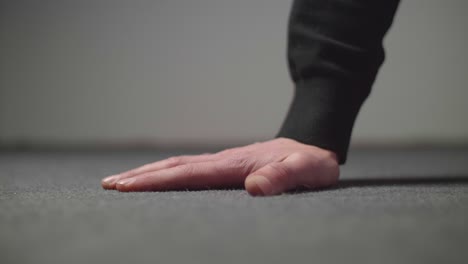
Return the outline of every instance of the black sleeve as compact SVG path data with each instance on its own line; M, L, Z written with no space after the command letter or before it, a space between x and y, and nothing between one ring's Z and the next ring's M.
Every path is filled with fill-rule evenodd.
M400 0L295 0L291 10L288 27L288 44L287 55L290 75L295 85L294 97L282 126L275 138L282 137L291 138L303 143L334 151L338 155L340 165L346 162L351 134L356 117L363 103L369 94L377 73L385 57L382 41L392 22Z

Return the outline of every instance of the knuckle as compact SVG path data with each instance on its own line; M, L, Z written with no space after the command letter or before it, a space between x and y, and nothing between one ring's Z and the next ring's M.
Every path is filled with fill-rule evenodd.
M289 156L289 160L290 159L296 160L299 164L307 164L307 168L308 167L312 169L317 168L320 162L320 158L314 153L307 152L301 151L303 152L297 152L293 153Z
M177 166L181 164L182 162L182 157L178 156L173 156L175 157L171 157L166 160L166 163L167 165L172 167L173 166Z
M295 156L297 158L295 159L302 160L312 160L316 158L316 156L312 154L307 152L302 151L300 152L295 152L291 154L291 156Z

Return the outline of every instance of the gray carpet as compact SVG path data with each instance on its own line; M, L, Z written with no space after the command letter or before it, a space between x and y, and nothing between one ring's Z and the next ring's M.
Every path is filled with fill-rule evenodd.
M190 192L137 193L120 193L102 190L99 185L101 177L169 156L188 152L172 152L136 151L122 152L50 151L18 152L4 151L0 153L0 263L190 263L295 263L467 263L468 255L468 149L398 150L359 150L351 149L347 165L342 166L342 181L336 189L311 192L297 192L269 198L251 198L242 190L217 190Z

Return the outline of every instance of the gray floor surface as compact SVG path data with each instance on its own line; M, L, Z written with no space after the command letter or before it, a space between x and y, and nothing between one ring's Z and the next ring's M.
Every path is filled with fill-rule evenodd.
M146 163L189 152L160 152L150 151L106 152L66 151L0 152L0 263L274 263L467 263L468 255L468 149L395 150L386 149L351 149L347 165L341 167L341 184L336 188L319 191L290 193L270 198L252 198L242 190L216 190L189 192L120 193L102 190L99 184L101 177Z

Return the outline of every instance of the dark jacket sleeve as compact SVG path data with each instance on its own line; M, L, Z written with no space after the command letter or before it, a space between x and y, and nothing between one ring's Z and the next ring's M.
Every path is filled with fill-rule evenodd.
M393 20L399 0L295 0L292 6L288 27L288 42L287 55L290 75L295 85L294 97L282 126L275 138L282 137L291 138L303 143L334 151L339 159L339 164L345 164L352 130L357 115L363 103L369 94L377 73L385 57L382 41Z

